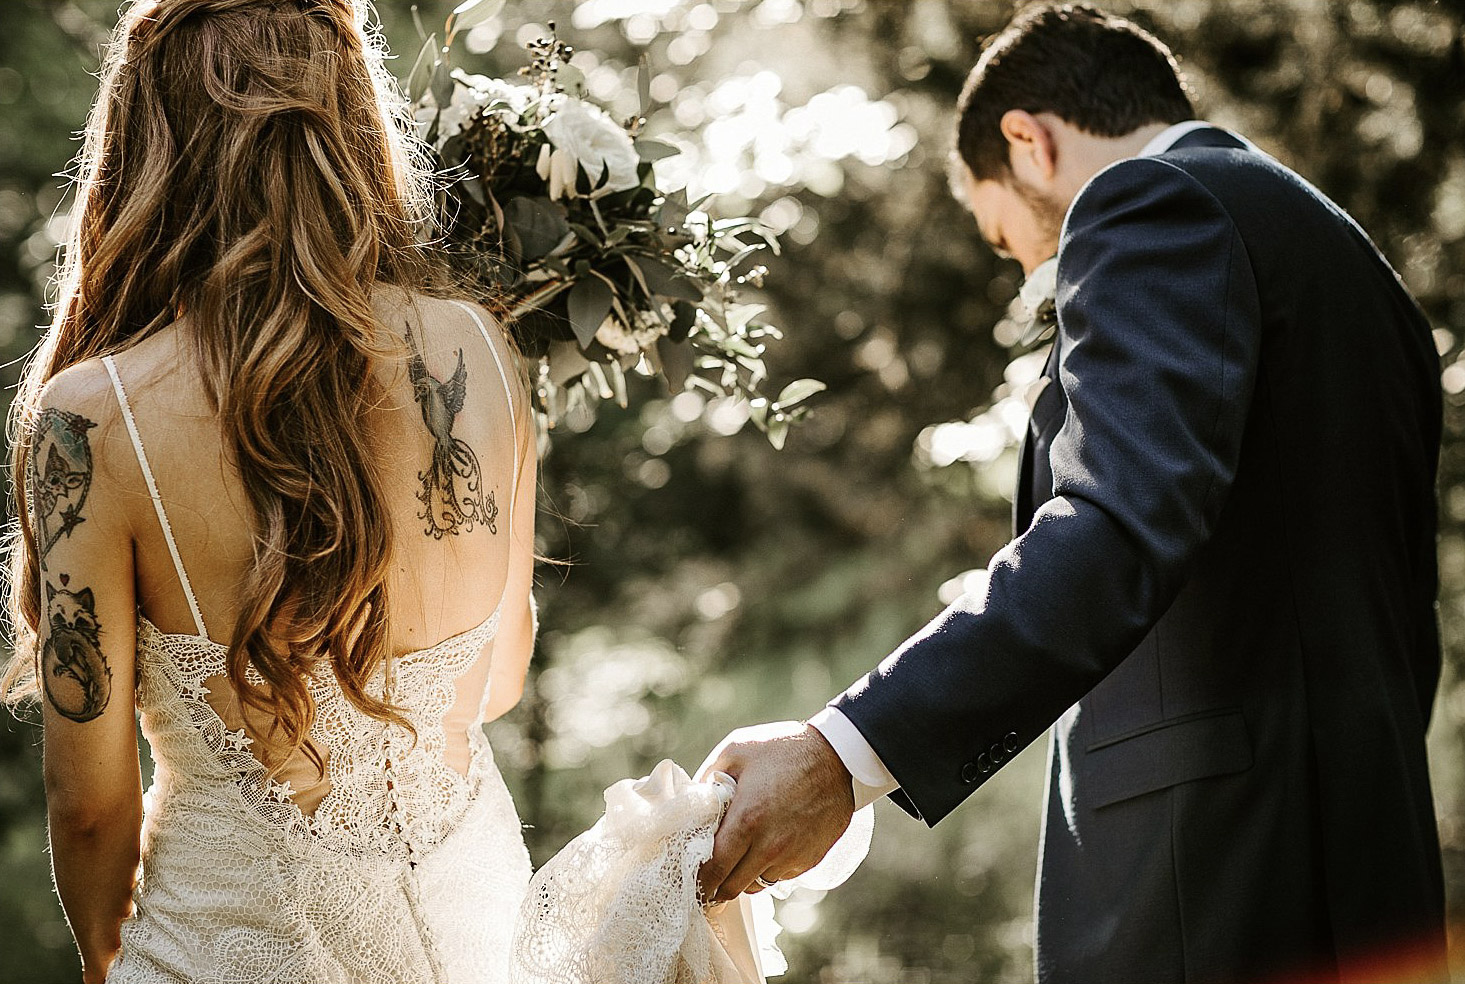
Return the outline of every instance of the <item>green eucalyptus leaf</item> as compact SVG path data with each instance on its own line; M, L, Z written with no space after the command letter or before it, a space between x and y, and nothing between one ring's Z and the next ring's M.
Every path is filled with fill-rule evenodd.
M634 146L642 162L652 162L672 157L680 154L681 150L677 147L659 140L642 138L635 141Z
M685 188L666 195L656 214L656 223L664 229L675 229L679 230L684 226L691 209L687 199Z
M669 337L656 339L656 353L661 359L661 371L667 380L667 386L673 392L680 392L687 387L687 378L697 378L690 373L696 366L691 348L685 344L678 344Z
M451 104L455 83L452 77L449 65L445 61L439 60L434 63L431 74L430 87L434 102L440 107L446 107Z
M583 97L586 91L586 82L584 72L574 65L566 63L560 65L555 71L555 80L564 91L577 98Z
M658 259L650 257L639 257L638 261L650 292L665 297L696 302L703 299L703 294L696 284L669 265Z
M779 409L785 409L795 404L800 403L818 393L827 390L827 385L821 381L810 378L802 378L789 383L780 393L776 402Z
M599 247L601 244L601 236L594 230L588 226L577 222L569 222L569 228L583 242L593 246Z
M754 243L746 246L740 250L727 261L727 268L734 271L748 257L757 252L766 248L766 244L762 243Z
M607 284L594 276L577 281L568 296L568 312L572 330L582 347L588 347L595 339L595 335L611 308L614 293Z
M672 342L681 342L686 340L696 320L697 309L693 304L686 301L676 301L673 305L674 316L669 330L668 337Z
M638 85L639 115L646 116L649 112L651 101L650 85L651 81L651 73L649 57L644 51L638 62Z
M550 384L555 387L564 386L581 377L588 368L589 362L584 356L575 342L567 341L557 341L550 344L548 351L549 375Z
M461 132L445 141L439 151L439 155L447 167L453 167L466 163L468 156L468 141Z
M653 293L638 259L626 253L622 258L636 282L648 297Z
M469 31L500 13L506 5L506 0L465 0L452 11L454 31L461 32Z
M437 36L434 34L427 37L408 76L408 97L414 103L418 103L427 92L436 62Z
M517 234L524 262L532 262L548 255L571 232L562 207L546 198L519 196L509 200L504 209L505 221Z

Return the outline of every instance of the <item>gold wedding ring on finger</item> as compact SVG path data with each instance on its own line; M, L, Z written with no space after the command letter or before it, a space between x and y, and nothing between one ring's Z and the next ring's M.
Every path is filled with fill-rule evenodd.
M755 883L764 889L772 889L777 882L766 880L760 876L755 878Z

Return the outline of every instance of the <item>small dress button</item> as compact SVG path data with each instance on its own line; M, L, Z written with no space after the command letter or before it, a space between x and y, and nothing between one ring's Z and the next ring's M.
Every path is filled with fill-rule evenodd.
M1005 761L1006 755L1000 743L993 743L988 752L991 760L995 765L999 765Z
M1019 735L1015 732L1012 732L1005 736L1003 743L1005 750L1009 753L1015 753L1018 749L1020 745Z
M960 774L961 780L966 783L972 783L976 781L979 775L979 770L976 762L967 762L962 766Z

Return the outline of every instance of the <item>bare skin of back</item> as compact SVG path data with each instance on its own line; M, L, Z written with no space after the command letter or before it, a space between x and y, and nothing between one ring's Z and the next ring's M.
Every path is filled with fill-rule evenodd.
M382 287L372 301L383 330L402 351L399 362L372 366L385 397L368 421L381 448L395 569L388 590L394 654L420 651L482 624L503 597L501 626L488 651L457 682L458 698L446 717L448 741L443 760L462 773L470 754L463 733L474 722L487 687L486 720L496 718L518 701L533 640L531 604L535 464L528 405L503 333L487 313L479 309L504 371L470 316L456 304ZM177 326L173 325L114 357L210 639L228 644L239 609L239 591L252 561L251 532L245 492L221 444L218 427ZM164 633L198 634L104 366L94 359L61 373L47 390L97 423L90 436L96 471L89 509L106 511L131 531L133 580L139 612ZM257 735L268 731L270 718L241 705L225 678L210 679L210 702L231 729L248 722ZM330 789L312 763L299 754L285 764L279 778L291 780L300 809L310 813ZM116 617L104 617L101 637L113 636L103 655L112 664L132 661L116 650ZM268 741L254 746L256 756L273 765ZM131 694L113 694L112 702L131 704ZM106 583L100 571L88 583Z

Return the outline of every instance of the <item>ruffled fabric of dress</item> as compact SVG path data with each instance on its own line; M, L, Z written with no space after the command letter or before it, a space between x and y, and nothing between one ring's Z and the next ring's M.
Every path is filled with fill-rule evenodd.
M678 765L666 759L644 779L620 781L605 791L606 813L592 829L576 838L535 874L519 918L513 949L513 984L765 984L765 973L781 974L786 966L772 939L778 931L767 896L746 896L725 905L703 907L697 897L697 872L712 852L715 831L736 787L732 778L716 772L705 782L695 782ZM830 888L847 878L869 849L870 810L862 811L832 855L837 872L824 864L809 873L818 888Z

